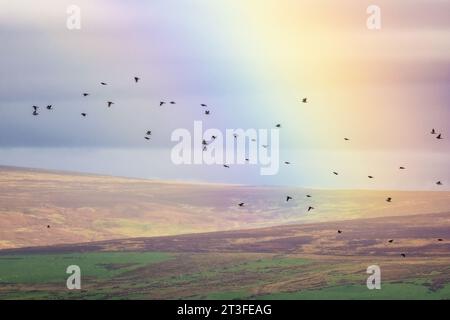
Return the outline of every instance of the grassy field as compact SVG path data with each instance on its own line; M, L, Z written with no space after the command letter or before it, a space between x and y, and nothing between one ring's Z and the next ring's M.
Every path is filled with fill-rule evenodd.
M446 258L434 259L431 264L427 259L418 258L401 261L397 259L376 257L369 259L354 257L334 257L283 255L254 253L184 253L138 252L100 252L94 253L5 255L0 257L0 299L223 299L228 300L235 299L450 299L450 261ZM382 267L382 290L368 290L366 286L366 267L375 261ZM65 272L67 266L73 264L80 265L82 275L82 290L67 290L65 284L68 276Z

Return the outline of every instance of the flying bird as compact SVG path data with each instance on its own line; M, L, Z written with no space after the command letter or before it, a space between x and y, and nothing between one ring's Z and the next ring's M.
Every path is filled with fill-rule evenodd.
M224 164L223 167L228 168L230 168L229 165Z
M343 232L340 230L336 231L340 234Z
M242 203L237 204L241 207L243 207L245 203L242 202Z
M440 139L438 140L443 139L440 133L436 138L436 139Z
M107 103L108 107L111 107L114 103L115 102L108 101Z
M106 86L108 84L104 82L99 83L104 86Z
M160 104L159 105L161 106L165 104L165 102L164 101L160 101Z
M308 195L305 196L309 198L312 196L308 194Z
M307 98L303 98L302 101L302 103L307 103Z
M310 206L309 205L307 212L308 212L314 209L314 207Z
M205 115L209 115L210 113L210 111L209 110L205 110Z
M345 141L349 141L351 139L347 138L344 138Z
M50 228L50 225L47 225L47 228Z
M405 170L406 168L402 166L400 166L399 169L401 170Z
M287 196L286 198L286 202L289 202L287 201L294 199L290 196Z
M338 175L338 173L337 172L333 172L334 175Z
M291 163L287 161L283 162L287 165L289 165Z
M388 202L392 202L392 198L390 197L389 197L385 200Z
M151 132L150 130L146 132L146 135L151 135L152 134L152 130Z
M145 136L144 139L149 140L151 139L147 136Z
M51 105L49 105L45 108L47 108L47 110L53 110L53 106Z
M368 177L369 179L373 179L374 177L370 175Z
M134 77L135 83L139 83L137 82L141 79L138 77Z
M443 240L442 238L440 238L436 240L440 241L444 241Z
M32 109L33 107L34 111L36 111L40 108L38 106L34 106L33 104Z
M33 113L33 116L36 116L40 114L36 111L33 111L32 115Z
M406 254L402 253L401 254L401 255L404 259L406 256Z
M84 98L85 97L89 95L89 93L83 93Z
M431 132L431 134L434 134L432 135L436 134L436 132L434 128L433 128Z
M269 146L267 145L262 145L263 148L267 148Z
M392 243L395 241L392 239L391 239L387 242Z
M82 116L85 117L88 115L85 113L81 113Z
M176 104L176 102L172 101L170 101L170 104Z
M202 102L201 106L203 107L207 107L207 104L203 104Z
M281 124L277 124L276 126L277 128L281 128Z
M437 181L439 182L436 182L436 185L443 185L441 181Z

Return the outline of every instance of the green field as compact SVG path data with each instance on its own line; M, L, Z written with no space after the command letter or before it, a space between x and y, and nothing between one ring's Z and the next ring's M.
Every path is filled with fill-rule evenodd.
M368 290L365 283L367 276L365 270L368 262L353 258L347 258L327 260L321 257L300 257L296 255L283 255L248 253L174 253L152 252L92 252L88 253L71 253L4 255L0 256L0 299L221 299L226 300L239 299L450 299L450 285L448 278L450 267L447 259L436 259L432 264L428 261L421 259L410 261L405 265L391 259L378 259L385 272L381 290ZM77 265L81 267L82 283L82 290L66 290L66 268L70 265Z

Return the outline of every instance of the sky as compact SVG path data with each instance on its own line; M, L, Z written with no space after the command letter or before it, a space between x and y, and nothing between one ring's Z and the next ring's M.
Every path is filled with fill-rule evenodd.
M109 0L18 0L12 1L0 0L0 164L155 179L216 182L261 185L291 185L319 188L450 190L450 2L438 0L361 1L293 0L240 1L236 0L155 0L150 2ZM280 161L290 161L290 166L281 165L279 173L273 176L260 176L258 166L234 166L174 165L171 161L171 133L178 128L192 129L195 120L203 121L204 127L223 130L241 128L270 129L280 122ZM381 30L371 30L366 27L367 6L377 4L381 10ZM70 30L66 27L67 9L72 3L81 9L81 30ZM438 140L430 134L432 127L442 134L445 140ZM32 116L32 104L41 107L39 117ZM143 140L146 130L152 130L152 141ZM207 104L211 114L205 117L201 103ZM161 101L176 101L175 105L158 106ZM105 107L108 100L116 102L112 108ZM44 110L49 103L55 107L51 112ZM445 184L442 188L434 185L439 179ZM133 81L134 75L142 79L137 85ZM302 97L308 97L307 105L300 102ZM80 112L87 112L89 117L81 118ZM82 92L90 92L90 97L82 97ZM398 166L405 166L407 170L399 171ZM369 182L367 175L376 176Z

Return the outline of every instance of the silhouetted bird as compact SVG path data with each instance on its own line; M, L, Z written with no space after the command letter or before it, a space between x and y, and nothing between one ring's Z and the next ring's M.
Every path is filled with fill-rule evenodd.
M237 134L233 134L233 136L236 140L238 136Z
M443 139L440 133L436 138L439 139Z
M436 182L436 185L443 185L441 181L437 181L439 182Z
M52 110L53 108L53 106L52 105L48 105L47 108L47 110Z
M106 86L107 84L108 83L102 82L101 81L101 85Z
M147 137L143 137L145 138L143 139L150 140L150 138L146 136Z
M308 208L308 212L314 209L314 207L310 206Z
M268 145L262 145L263 148L268 148Z
M33 113L33 116L37 116L40 114L36 111L33 111L32 115Z
M369 175L368 177L369 179L373 179L374 177Z
M351 139L347 138L344 138L345 141L349 141Z
M226 168L230 168L229 165L224 164L223 166Z
M443 240L442 238L440 238L436 240L440 241L444 241Z
M431 132L431 134L436 134L436 132L434 128L433 128Z
M89 93L83 93L84 98L85 97L89 95Z
M312 196L310 195L306 195L306 197L310 198Z
M392 243L393 243L394 240L392 239L387 242Z
M114 103L115 102L108 101L107 103L108 107L111 107Z
M85 117L88 115L85 113L81 113L82 116Z
M302 103L307 103L307 98L303 98L302 101Z
M388 202L392 202L392 198L390 197L389 197L385 200Z
M399 169L401 170L405 170L406 168L402 166L400 166Z
M209 109L208 111L207 109L205 112L205 115L209 115L210 113Z
M241 207L243 207L245 203L242 202L242 203L237 204Z
M50 225L47 225L47 228L50 228Z
M336 231L340 234L343 232L340 230Z
M333 172L334 175L338 175L338 173L337 172Z
M277 124L276 126L277 128L281 128L281 124Z
M207 107L207 105L205 104L201 104L202 107Z
M176 102L172 101L170 101L170 104L176 104Z
M287 165L289 165L291 163L287 161L283 162Z
M32 109L33 107L34 111L36 111L40 108L38 106L34 106L33 104Z
M289 202L287 201L294 199L290 196L287 196L286 198L286 202Z
M214 136L211 136L211 139L214 140L216 139L216 136L212 135Z
M165 104L165 102L164 101L160 101L160 104L159 105L161 106Z
M139 83L137 82L141 79L138 77L134 77L135 83Z
M402 253L401 255L404 259L406 256L406 254Z
M147 131L146 133L147 135L151 135L153 133L151 131Z

